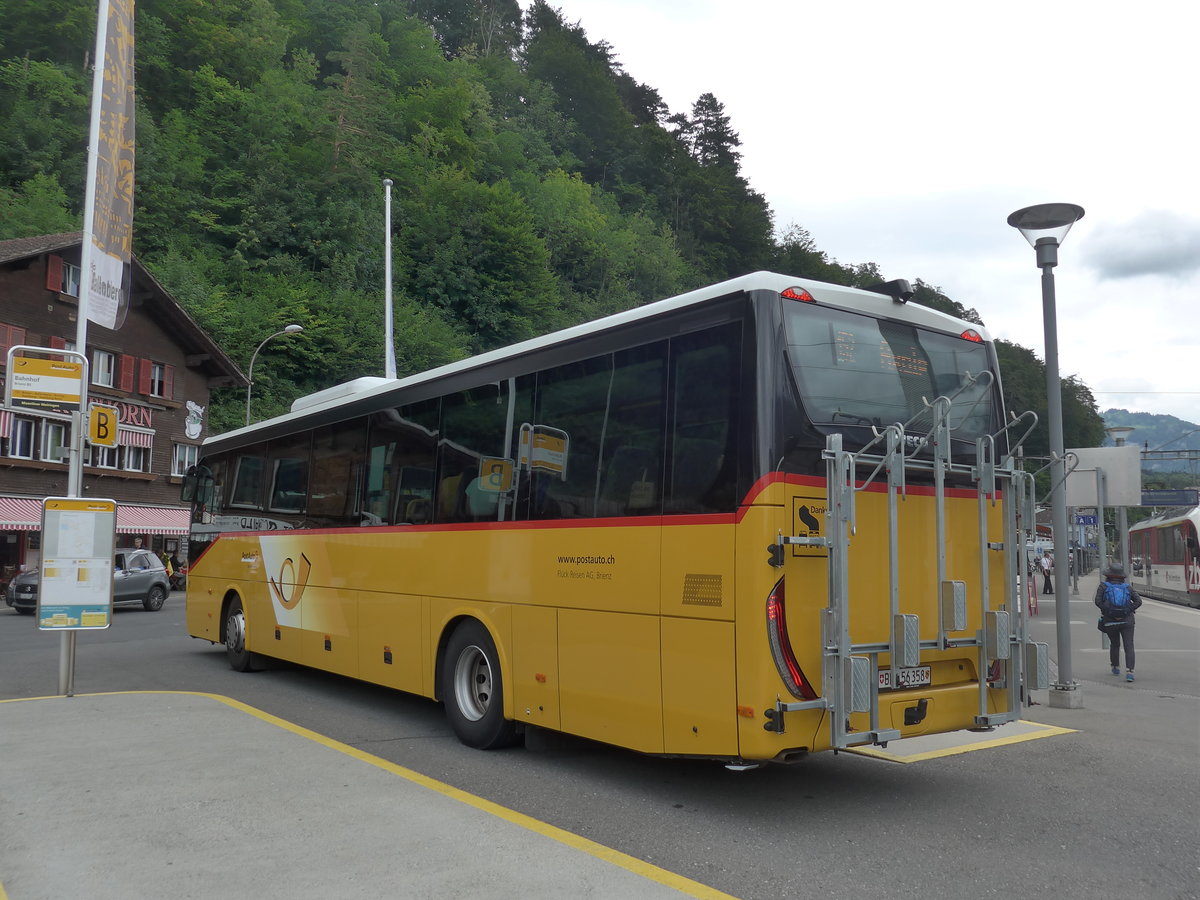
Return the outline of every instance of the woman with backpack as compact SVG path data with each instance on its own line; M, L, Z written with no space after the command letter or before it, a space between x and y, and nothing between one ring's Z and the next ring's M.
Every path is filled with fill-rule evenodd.
M1142 604L1142 599L1125 581L1126 575L1123 565L1114 562L1104 570L1104 580L1098 586L1094 602L1101 612L1098 626L1110 639L1110 662L1112 675L1120 675L1120 646L1124 644L1126 664L1126 682L1133 682L1135 658L1134 647L1134 613Z

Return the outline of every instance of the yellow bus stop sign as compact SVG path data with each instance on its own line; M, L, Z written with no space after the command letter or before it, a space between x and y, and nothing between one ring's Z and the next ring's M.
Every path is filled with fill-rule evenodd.
M117 446L118 422L118 408L97 404L90 404L88 419L88 439L91 444L109 447Z

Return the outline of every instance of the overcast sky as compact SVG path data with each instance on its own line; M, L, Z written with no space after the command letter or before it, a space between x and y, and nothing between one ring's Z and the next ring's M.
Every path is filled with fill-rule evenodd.
M981 315L992 334L1045 354L1040 278L1033 249L1005 220L1017 208L1045 202L1075 202L1087 211L1063 242L1056 278L1061 375L1081 377L1094 391L1098 406L1171 414L1200 424L1200 185L1196 118L1200 5L1179 0L1106 5L1072 0L1010 0L1002 4L877 0L549 0L594 41L606 41L630 76L657 89L673 112L688 112L700 93L716 94L742 141L742 173L770 204L778 232L795 223L810 232L817 246L841 263L876 262L886 278L923 279Z

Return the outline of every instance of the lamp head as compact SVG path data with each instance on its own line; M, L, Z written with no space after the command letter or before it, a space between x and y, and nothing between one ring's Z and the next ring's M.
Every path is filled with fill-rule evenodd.
M302 326L297 324L289 324L282 330L286 333L292 334L301 332L304 330Z
M1121 446L1125 444L1127 435L1137 429L1132 426L1111 426L1105 428L1105 432L1113 439L1116 446Z
M1084 216L1084 209L1078 205L1066 203L1048 203L1022 208L1009 215L1007 222L1023 234L1032 247L1037 248L1039 242L1049 239L1056 245L1062 241L1074 223Z

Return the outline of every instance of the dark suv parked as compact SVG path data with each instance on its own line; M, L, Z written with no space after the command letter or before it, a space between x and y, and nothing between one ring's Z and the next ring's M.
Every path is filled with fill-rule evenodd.
M114 559L114 603L141 602L147 610L155 611L161 609L170 591L170 583L162 561L147 549L122 549L115 552ZM22 614L34 614L37 605L38 569L32 569L14 576L5 593L5 602Z

